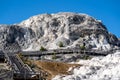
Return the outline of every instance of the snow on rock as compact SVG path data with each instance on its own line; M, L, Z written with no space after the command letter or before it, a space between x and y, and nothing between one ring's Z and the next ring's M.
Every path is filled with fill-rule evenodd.
M72 74L70 75L58 75L51 80L120 80L120 68L119 70L120 66L120 52L117 52L113 54L109 54L108 56L104 57L96 57L90 60L81 60L78 62L76 63L80 64L84 65L83 66L75 68L72 70Z
M108 50L115 46L116 44L116 46L120 45L120 41L118 44L118 40L119 41L115 35L111 34L107 31L107 29L103 23L90 16L86 14L75 13L69 12L60 12L62 13L50 14L42 14L31 17L29 19L25 20L18 24L10 25L0 25L0 47L2 50L2 47L7 47L6 44L12 44L14 43L19 44L22 50L26 50L33 51L39 50L41 46L45 47L47 49L57 49L62 47L59 47L59 43L62 42L64 46L64 47L61 48L77 48L83 45L87 48L90 49Z
M89 42L93 44L90 44L95 46L97 47L93 47L93 49L106 50L110 50L111 49L110 45L104 35L100 35L99 38L92 37L92 38Z
M46 47L48 49L55 49L59 48L59 47L58 43L61 42L64 44L64 48L67 48L80 47L78 46L83 45L83 41L86 45L87 43L86 47L89 48L104 50L109 50L111 47L109 38L109 34L106 27L99 21L101 20L97 20L86 14L73 13L69 12L60 12L62 13L52 14L44 14L38 15L31 17L28 19L24 21L19 24L18 25L24 28L26 27L31 29L34 33L35 39L37 39L37 42L39 48L42 46ZM34 46L35 45L32 43L36 42L36 40L30 44ZM31 46L28 46L28 49L25 50L31 50L29 47ZM115 43L114 39L113 38L112 43ZM37 49L34 47L35 48L31 48L35 50L39 49L37 48ZM94 37L93 35L94 33Z

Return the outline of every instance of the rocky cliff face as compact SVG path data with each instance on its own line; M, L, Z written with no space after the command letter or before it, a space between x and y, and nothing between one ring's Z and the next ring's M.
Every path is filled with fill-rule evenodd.
M103 50L107 50L114 47L115 46L119 46L119 42L118 38L114 35L108 32L107 29L104 24L103 25L100 21L93 18L85 14L71 13L59 13L55 14L43 14L34 16L18 24L14 25L0 25L0 48L3 49L8 49L11 47L7 48L8 46L12 46L13 44L17 46L16 49L18 46L23 50L39 50L41 46L42 46L48 49L64 48L79 47L83 45L87 47L86 48L98 49ZM58 43L62 43L64 47L60 47Z

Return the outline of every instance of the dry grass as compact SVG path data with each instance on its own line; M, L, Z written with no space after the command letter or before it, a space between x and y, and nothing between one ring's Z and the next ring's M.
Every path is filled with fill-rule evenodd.
M33 67L32 65L34 65L34 68L36 70L38 70L38 72L41 71L44 73L48 72L47 73L47 76L44 76L42 77L47 79L48 80L52 80L50 79L56 76L56 75L60 75L64 74L67 75L71 73L68 71L70 67L74 67L73 68L78 66L82 66L79 64L70 64L62 62L56 62L42 61L36 61L25 58L19 54L19 56L23 61L24 63L30 65L28 66Z
M49 73L50 74L49 78L52 78L56 76L57 75L65 74L69 74L68 70L69 70L70 67L73 67L82 66L78 64L70 64L59 62L54 62L40 61L34 61L34 64L39 68Z

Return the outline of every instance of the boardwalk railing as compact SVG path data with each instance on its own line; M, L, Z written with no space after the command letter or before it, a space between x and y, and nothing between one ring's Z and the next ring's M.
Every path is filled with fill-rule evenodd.
M53 55L53 53L60 54L67 54L80 53L85 53L87 55L101 55L102 56L103 55L104 56L108 54L114 52L112 50L106 51L90 50L86 50L74 49L58 49L60 50L56 50L42 51L23 51L20 53L24 56L42 56L49 55Z

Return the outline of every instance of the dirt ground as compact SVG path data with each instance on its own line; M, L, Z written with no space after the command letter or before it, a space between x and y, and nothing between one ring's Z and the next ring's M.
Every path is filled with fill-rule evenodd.
M68 71L70 67L74 67L73 68L78 66L82 66L78 64L71 64L60 62L56 62L42 61L34 61L34 64L39 68L43 70L49 74L48 79L49 77L49 80L57 75L61 75L64 74L68 75L71 73Z

